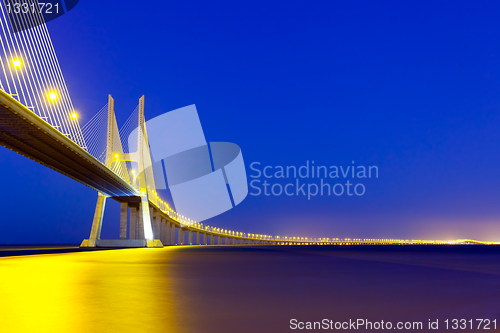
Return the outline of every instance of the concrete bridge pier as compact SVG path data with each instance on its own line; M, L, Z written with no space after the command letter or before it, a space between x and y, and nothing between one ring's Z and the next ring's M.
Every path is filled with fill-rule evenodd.
M161 234L160 235L161 221L161 212L158 210L152 207L150 209L150 215L152 218L152 219L153 239L159 239Z
M192 245L193 243L193 232L192 230L188 230L188 240L187 245Z
M170 241L170 232L171 228L170 225L170 221L167 221L165 218L162 224L161 223L162 229L162 236L161 241L166 245L172 245Z
M176 244L175 241L175 232L176 228L175 224L172 223L170 229L170 245L172 245L172 246Z
M87 247L95 247L97 242L100 238L101 231L102 227L102 222L106 200L106 196L99 193L97 202L95 210L93 222L89 239L87 241ZM85 245L85 239L81 246Z
M122 202L120 205L120 230L119 237L122 241L123 240L127 239L127 232L129 213L129 206L127 202Z
M138 220L138 216L139 212L138 207L130 207L130 222L129 235L129 239L137 239Z
M145 239L144 230L142 205L139 205L139 209L137 223L136 235L136 239Z
M186 231L183 227L179 228L178 239L179 237L179 245L185 245L186 243L185 231Z

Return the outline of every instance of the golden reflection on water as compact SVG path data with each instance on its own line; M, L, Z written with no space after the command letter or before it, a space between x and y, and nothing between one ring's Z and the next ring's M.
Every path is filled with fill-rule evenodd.
M5 332L172 332L179 332L176 324L174 278L168 269L169 260L176 248L159 249L134 249L25 256L0 258L0 331Z

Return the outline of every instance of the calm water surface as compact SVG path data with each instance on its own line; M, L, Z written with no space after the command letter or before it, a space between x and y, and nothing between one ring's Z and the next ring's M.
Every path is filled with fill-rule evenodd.
M343 320L363 318L375 321L424 321L451 318L487 318L500 320L500 249L479 247L458 248L392 247L254 247L197 246L156 249L132 249L4 257L0 258L0 332L290 332L289 322L292 317L302 321Z

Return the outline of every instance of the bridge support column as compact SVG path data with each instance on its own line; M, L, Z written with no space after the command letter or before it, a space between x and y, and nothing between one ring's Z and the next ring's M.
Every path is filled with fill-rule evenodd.
M100 193L99 193L94 215L90 236L88 240L87 244L83 244L87 241L84 240L81 245L81 247L96 247L96 243L100 238L101 231L102 225L102 221L105 207L106 197Z
M160 239L161 235L160 231L161 229L161 215L160 211L152 207L150 209L150 216L152 216L153 239Z
M170 221L165 220L167 219L162 219L162 223L161 226L162 230L161 231L162 235L161 240L165 245L171 245L170 240Z
M136 235L136 239L144 239L144 216L143 212L144 208L142 204L140 204L138 212L137 229ZM148 211L148 216L149 214L149 209Z
M128 215L129 215L128 211L129 207L127 202L123 202L121 203L120 214L120 233L119 235L120 239L127 239L127 233Z
M188 230L188 240L187 244L190 245L194 244L193 243L193 232L192 230Z
M163 245L167 245L167 243L164 236L165 232L165 225L166 221L165 220L161 215L161 212L159 215L159 232L158 237L162 243Z
M171 223L170 236L170 245L174 245L176 244L175 241L175 230L176 228L174 223Z
M130 220L129 235L129 239L136 239L137 235L137 231L138 225L137 227L138 212L138 208L136 207L130 207Z
M178 236L179 240L178 241L179 245L181 245L185 244L185 229L181 227L182 228L179 228Z

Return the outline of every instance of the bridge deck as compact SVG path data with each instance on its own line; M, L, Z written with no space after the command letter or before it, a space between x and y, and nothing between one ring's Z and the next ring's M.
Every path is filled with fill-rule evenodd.
M28 158L65 175L95 190L112 197L123 197L139 195L138 191L83 149L75 143L2 90L0 90L0 144Z

